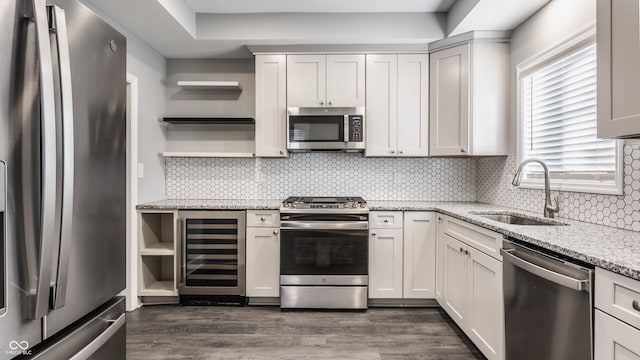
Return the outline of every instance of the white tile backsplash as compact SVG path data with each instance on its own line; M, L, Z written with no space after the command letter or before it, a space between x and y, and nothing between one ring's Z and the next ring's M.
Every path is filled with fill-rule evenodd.
M553 191L552 196L558 195L560 210L558 216L571 219L636 231L640 231L640 143L624 145L624 194L620 196L584 193ZM526 189L512 186L511 181L518 165L517 156L483 158L478 160L478 168L477 201L487 203L518 208L526 211L541 212L544 204L545 198L543 190Z
M353 153L294 153L287 159L240 158L166 158L166 199L283 199L289 196L303 195L324 196L361 196L368 200L472 201L476 200L477 159L465 158L456 159L430 158L363 158L361 154Z

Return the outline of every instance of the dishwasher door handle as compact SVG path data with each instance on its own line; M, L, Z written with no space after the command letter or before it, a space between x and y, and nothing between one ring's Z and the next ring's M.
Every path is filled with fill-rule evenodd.
M500 249L500 253L503 255L503 259L516 266L526 271L557 284L577 291L589 291L589 287L590 281L588 280L576 279L553 271L525 260L515 255L515 249Z

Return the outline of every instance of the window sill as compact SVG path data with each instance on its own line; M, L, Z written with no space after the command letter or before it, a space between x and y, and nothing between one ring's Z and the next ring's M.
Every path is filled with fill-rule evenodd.
M609 182L605 183L590 181L573 181L552 179L550 186L553 191L588 193L612 195L623 195L623 186L622 181ZM529 180L523 179L520 187L530 189L544 190L544 181Z

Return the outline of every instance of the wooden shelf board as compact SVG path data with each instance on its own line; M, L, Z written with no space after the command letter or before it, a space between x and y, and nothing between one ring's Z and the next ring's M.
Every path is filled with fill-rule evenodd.
M157 281L141 289L139 296L171 296L175 294L174 280L163 280L161 281Z
M186 90L227 90L242 91L242 87L238 81L178 81L177 84L180 87Z
M236 124L246 125L255 124L255 119L247 117L216 117L194 116L164 116L162 120L164 122L172 124L201 125L214 125L225 124L223 125L233 124L238 125Z
M201 157L224 158L251 158L255 157L253 153L243 153L221 152L163 152L162 155L164 157L192 157L197 158Z

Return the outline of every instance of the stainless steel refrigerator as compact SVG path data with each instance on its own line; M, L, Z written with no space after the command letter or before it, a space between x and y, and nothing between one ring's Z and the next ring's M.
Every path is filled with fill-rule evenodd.
M0 0L0 141L0 249L2 253L0 301L0 359L21 358L56 359L123 359L125 355L125 320L123 299L115 296L125 288L126 140L126 42L124 37L75 0Z

